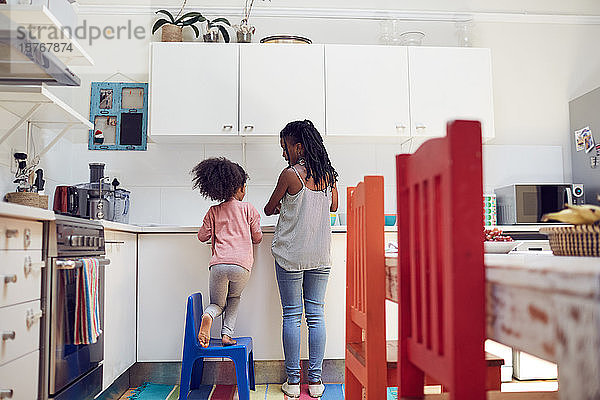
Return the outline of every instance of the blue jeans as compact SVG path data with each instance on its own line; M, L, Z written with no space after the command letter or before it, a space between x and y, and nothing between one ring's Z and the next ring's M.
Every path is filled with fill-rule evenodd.
M310 382L316 382L321 380L322 368L326 339L326 330L324 318L324 300L330 269L329 267L300 271L287 271L275 262L276 272L283 312L283 332L282 336L284 349L286 373L290 384L296 384L300 382L300 330L304 303L305 312L308 329L309 359L308 377Z

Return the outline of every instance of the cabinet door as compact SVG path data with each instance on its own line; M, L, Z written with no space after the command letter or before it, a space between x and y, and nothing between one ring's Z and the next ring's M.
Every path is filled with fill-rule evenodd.
M490 49L459 48L408 47L409 63L411 124L411 133L415 136L444 136L446 132L446 125L449 120L460 119L472 119L481 121L484 139L494 137L493 105Z
M410 134L407 47L325 45L326 80L326 113L327 134L401 136Z
M324 50L322 45L295 45L273 44L265 45L252 44L240 46L240 133L245 134L278 134L289 121L308 119L323 133L325 116L324 73Z
M204 306L209 305L208 284L208 266L211 255L210 246L199 242L195 234L142 234L139 239L138 317L138 349L137 358L139 362L154 361L181 361L187 297L193 293L200 292L204 295L203 302ZM220 324L216 323L213 326L213 337L219 337Z
M136 290L137 238L135 234L111 231L106 231L106 256L112 261L105 271L105 307L104 330L104 357L103 388L105 389L136 361Z
M234 44L168 43L152 43L152 53L150 91L150 135L165 135L238 134L238 46Z

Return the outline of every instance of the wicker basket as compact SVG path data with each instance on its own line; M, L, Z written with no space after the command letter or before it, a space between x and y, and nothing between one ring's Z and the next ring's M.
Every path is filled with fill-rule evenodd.
M183 38L182 27L170 24L165 24L162 28L161 38L162 42L182 42Z
M12 203L39 208L48 209L48 195L40 195L36 193L32 192L11 192L6 194L6 200Z
M549 239L550 246L555 256L587 256L600 257L600 225L578 225L571 227L550 227L540 229L540 233L547 234Z

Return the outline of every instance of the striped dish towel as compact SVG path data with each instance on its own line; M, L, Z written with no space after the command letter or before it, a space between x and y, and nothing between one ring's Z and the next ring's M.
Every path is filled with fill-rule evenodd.
M99 302L99 272L100 265L98 260L94 258L82 259L83 264L82 267L77 269L76 275L77 285L76 296L75 323L74 344L91 344L96 343L98 338L101 333L99 313L100 313Z

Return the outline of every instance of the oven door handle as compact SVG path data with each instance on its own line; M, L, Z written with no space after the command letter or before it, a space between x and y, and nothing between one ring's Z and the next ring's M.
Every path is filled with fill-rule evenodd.
M566 187L565 190L567 200L567 204L570 206L574 205L573 204L573 198L572 191L570 187Z
M80 268L84 265L82 260L57 260L56 263L56 268L60 270L73 269ZM101 266L106 266L110 264L110 260L102 258L103 259L98 259L100 267Z

